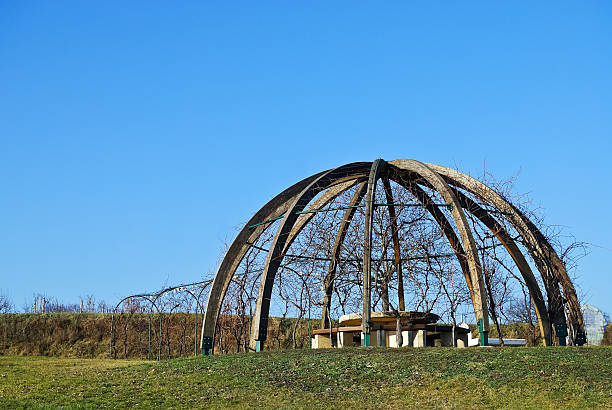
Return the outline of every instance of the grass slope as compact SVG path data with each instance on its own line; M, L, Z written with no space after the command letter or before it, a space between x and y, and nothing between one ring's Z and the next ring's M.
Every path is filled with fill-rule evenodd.
M454 349L448 348L396 349L354 348L339 350L289 351L187 358L158 362L32 357L0 357L0 406L5 407L77 406L82 407L187 407L337 407L454 407L477 406L513 408L569 407L612 407L612 348L595 348L520 348Z

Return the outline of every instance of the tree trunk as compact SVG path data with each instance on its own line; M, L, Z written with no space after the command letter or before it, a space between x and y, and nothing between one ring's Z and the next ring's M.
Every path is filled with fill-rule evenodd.
M396 321L396 342L398 347L401 347L403 344L402 325L401 321L401 317L397 314Z

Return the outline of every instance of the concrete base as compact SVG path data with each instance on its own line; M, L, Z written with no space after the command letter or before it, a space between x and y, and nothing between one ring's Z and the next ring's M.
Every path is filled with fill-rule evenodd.
M387 345L386 340L386 334L385 336L386 331L384 330L377 330L376 333L377 346L382 347L386 346Z
M398 347L397 342L396 336L397 332L395 331L387 331L386 334L386 338L387 346L390 347ZM410 335L411 331L402 331L402 345L401 347L411 346L411 339Z
M416 333L415 331L406 331L406 337L405 346L414 347L414 341Z
M313 349L326 348L331 348L332 346L331 340L329 336L329 335L316 334L312 339L312 347Z
M440 335L440 342L441 346L446 347L453 347L454 345L453 336L452 332L441 332Z
M414 339L414 343L413 346L416 347L426 347L427 345L427 339L426 341L427 331L425 330L418 330L415 335Z
M468 334L462 334L460 335L456 335L456 347L461 348L467 348L469 345L468 338Z
M369 336L369 346L374 347L378 346L378 342L377 331L372 331ZM365 334L363 333L361 333L361 345L364 346L364 340Z
M402 347L422 347L429 346L466 348L471 345L470 340L471 334L464 329L458 326L454 332L455 342L453 344L453 335L452 326L446 325L432 325L431 329L411 330L402 330ZM324 348L339 347L360 346L364 345L364 334L355 328L344 328L343 330L337 329L333 329L331 340L328 332L324 330L317 330L313 336L312 341L312 348ZM389 330L380 329L376 330L372 330L369 336L369 346L374 347L397 347L396 330ZM479 341L475 339L476 345ZM361 341L358 340L361 335Z
M351 332L338 332L337 335L337 346L341 348L344 347L354 346L353 339L353 333Z

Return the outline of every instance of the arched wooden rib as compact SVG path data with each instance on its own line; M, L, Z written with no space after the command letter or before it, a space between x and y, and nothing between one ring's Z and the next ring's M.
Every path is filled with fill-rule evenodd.
M456 256L462 270L469 292L475 312L478 307L474 294L470 269L463 247L452 226L444 214L429 195L413 181L410 181L410 173L404 172L404 175L395 175L398 171L392 169L389 174L394 176L392 179L410 192L428 211L436 221L438 225L441 229ZM432 189L435 189L426 181L422 181L423 184Z
M397 277L398 305L399 311L405 311L405 300L403 278L401 261L401 257L399 237L397 221L397 217L394 205L393 207L394 200L389 178L383 178L382 180L387 203L391 205L388 206L388 211L390 220L391 230L396 268Z
M484 201L489 203L504 213L517 231L525 241L529 252L534 260L542 276L548 297L548 309L551 322L561 324L566 323L559 283L560 281L567 302L571 324L575 331L584 333L584 325L581 311L574 287L561 260L548 241L541 232L524 214L495 191L473 177L449 168L432 164L428 165L446 178L449 183L465 190L475 195Z
M245 226L238 235L226 253L212 284L209 299L203 321L201 336L201 343L206 336L213 338L218 317L227 289L236 270L251 246L267 228L267 223L252 228L248 227L261 222L276 218L284 214L287 210L295 196L304 186L324 173L324 172L312 176L294 185L281 193L258 211ZM336 196L353 186L359 181L348 178L344 181L337 181L337 184L329 189L330 194L326 193L316 201L316 209L324 206ZM303 226L311 219L314 214L303 214L299 219ZM295 230L294 235L300 232ZM292 236L291 242L296 238ZM213 299L213 295L218 296ZM247 239L241 242L246 237Z
M361 182L364 178L357 178L350 176L338 182L327 190L313 202L306 212L300 215L290 233L287 242L283 251L283 255L288 251L290 246L308 222L316 215L316 211L326 206L334 199L349 189Z
M374 204L374 200L377 180L386 167L386 162L381 159L377 159L372 165L370 170L367 187L365 204L364 243L363 266L363 295L362 300L363 304L362 325L362 333L365 335L364 340L364 345L369 345L369 339L371 320L371 266L372 228Z
M218 317L224 297L235 272L243 258L251 246L267 228L267 223L252 228L248 227L280 216L287 212L292 199L319 177L328 171L324 171L309 177L288 188L276 196L260 209L245 225L238 234L228 249L219 267L212 283L206 309L203 320L201 335L201 345L205 336L214 339L214 335Z
M351 199L349 206L345 211L335 239L331 256L332 259L329 264L327 273L323 283L324 291L322 314L321 328L327 328L330 326L329 319L329 312L331 308L331 302L335 277L337 270L339 256L350 224L357 209L356 208L361 202L366 192L367 184L362 182L358 187Z
M544 300L543 296L535 277L527 261L515 242L501 224L484 209L471 199L458 190L454 191L463 208L480 220L497 238L505 248L513 259L521 274L530 293L530 295L535 307L538 322L545 345L551 345L551 330L549 317Z
M469 266L467 260L464 249L451 224L447 218L434 201L426 192L415 183L407 182L403 178L393 179L410 192L425 208L433 217L442 231L456 256L465 278L472 301L474 302L472 279Z
M255 349L258 342L263 343L266 339L271 295L275 277L283 257L282 252L285 248L290 233L298 218L297 213L303 211L309 202L320 192L326 189L342 178L353 177L363 177L370 167L370 162L348 164L323 173L315 179L292 201L283 218L273 240L262 275L260 287L251 329L251 348Z
M471 280L473 288L472 297L476 318L482 320L485 332L489 331L489 324L487 307L486 290L482 274L482 269L478 261L476 246L469 226L464 213L458 201L453 192L442 177L426 164L413 160L403 159L389 162L397 168L418 174L442 196L447 203L452 204L451 214L459 231L469 267Z

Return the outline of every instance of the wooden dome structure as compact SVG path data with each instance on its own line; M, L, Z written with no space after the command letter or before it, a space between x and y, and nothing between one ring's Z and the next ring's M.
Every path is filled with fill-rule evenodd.
M489 328L486 288L474 238L466 214L488 228L510 255L522 277L534 306L540 331L545 345L564 344L567 333L574 344L583 344L585 339L582 316L575 289L562 261L544 235L524 213L493 189L474 178L451 168L407 159L388 161L378 159L372 162L354 162L312 175L284 190L257 211L239 232L224 256L212 284L202 328L202 346L208 353L215 335L215 328L226 292L239 265L247 252L264 231L271 221L280 221L274 234L261 277L258 296L251 324L250 344L253 350L260 351L267 336L267 331L274 280L287 251L297 236L313 217L314 213L351 188L355 189L351 205L347 206L337 232L332 257L337 257L357 206L363 201L365 210L363 258L363 311L361 317L361 330L368 340L371 322L371 286L372 215L376 205L374 198L377 182L381 181L387 196L388 205L394 202L389 187L390 181L400 185L410 192L429 213L439 226L457 259L468 287L475 317L485 334ZM505 218L520 236L521 243L527 251L541 278L542 290L530 264L514 239L497 218ZM332 293L336 265L332 259L327 272L323 301L323 310L328 309ZM447 205L444 213L426 191L437 192ZM398 293L403 294L401 263L398 263ZM390 221L395 221L394 206L388 206ZM395 234L395 258L399 260L399 243ZM399 310L404 312L403 300L400 296ZM482 203L490 205L488 209L483 208Z

